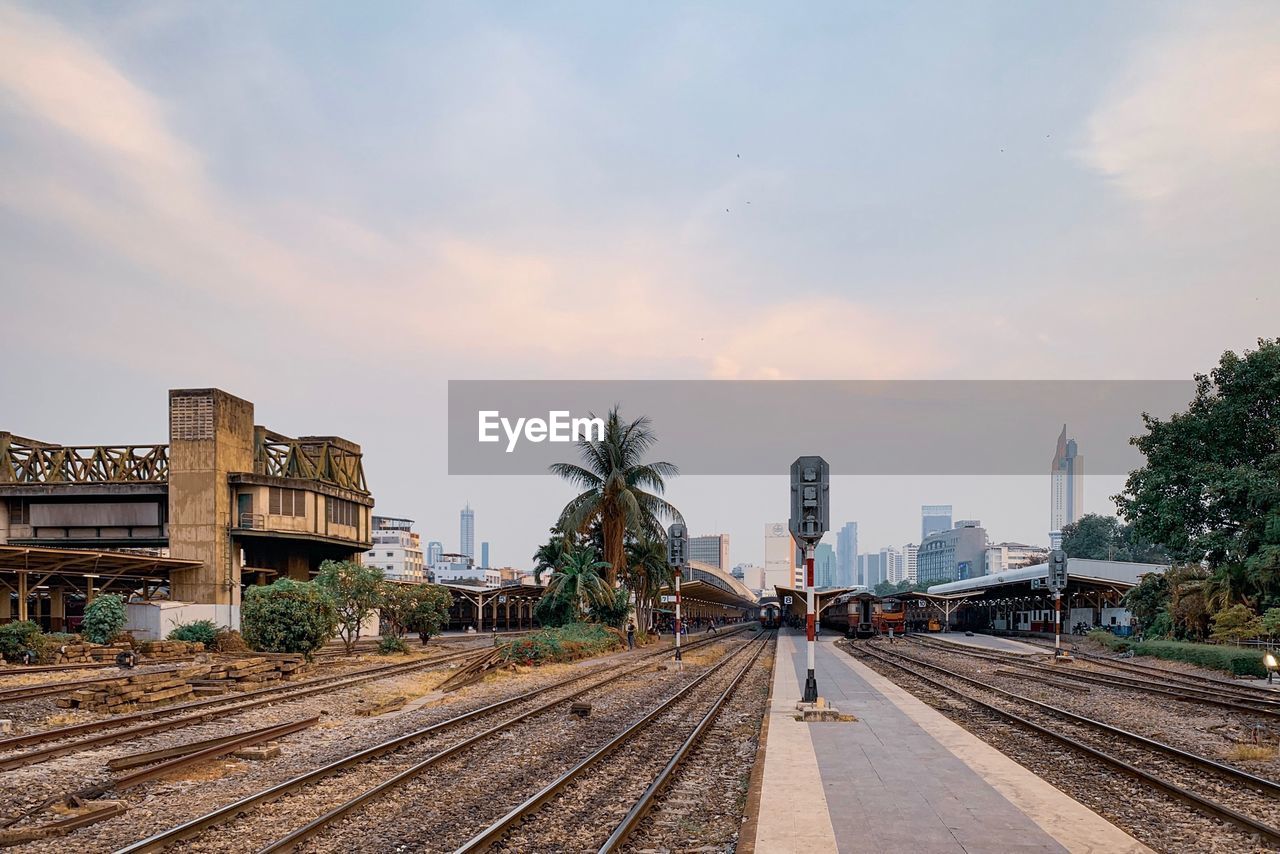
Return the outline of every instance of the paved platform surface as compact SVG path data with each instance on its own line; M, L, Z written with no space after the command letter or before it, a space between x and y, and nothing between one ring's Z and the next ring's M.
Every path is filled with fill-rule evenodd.
M783 852L873 852L898 850L943 854L1009 854L1013 852L1146 852L1148 848L837 648L832 637L818 644L816 670L820 693L843 712L858 716L855 722L806 724L795 721L795 704L801 695L806 669L804 635L787 630L779 636L754 846L756 854Z
M1052 650L1046 647L1025 643L1012 639L981 634L967 636L962 632L931 633L925 636L932 640L1005 652L1029 655L1043 655L1052 653Z

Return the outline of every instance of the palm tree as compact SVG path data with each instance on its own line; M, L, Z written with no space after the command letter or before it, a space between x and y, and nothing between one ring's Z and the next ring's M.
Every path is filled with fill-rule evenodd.
M650 419L643 416L625 424L621 419L616 405L608 414L602 439L582 439L578 444L584 466L561 462L550 466L551 472L565 478L583 491L566 505L559 520L559 527L569 533L587 533L595 522L599 524L603 542L604 558L610 565L605 578L610 587L616 586L618 572L626 570L625 542L627 536L663 540L665 536L662 522L664 518L683 523L683 518L677 509L660 497L665 488L664 478L678 474L677 468L669 462L644 463L643 458L656 442Z
M590 612L592 608L613 602L613 588L601 577L600 570L609 568L609 563L597 559L595 549L587 547L566 553L551 577L544 596L562 598L573 603L576 613L580 617Z
M1237 603L1245 605L1251 610L1256 610L1257 595L1259 592L1257 580L1243 564L1226 564L1216 568L1210 576L1200 584L1207 605L1215 612L1227 609Z
M628 567L627 571L629 586L635 592L637 624L643 628L649 626L652 609L663 586L673 581L673 570L667 561L666 544L658 540L646 538L628 542L626 549Z
M551 535L549 540L538 548L533 557L535 583L540 585L543 573L553 573L562 563L566 555L570 553L571 548L563 533L556 529L551 529Z

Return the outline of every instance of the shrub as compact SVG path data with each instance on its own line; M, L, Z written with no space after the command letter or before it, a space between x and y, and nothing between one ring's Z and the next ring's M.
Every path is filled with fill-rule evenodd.
M168 634L167 638L173 640L204 644L206 648L212 649L218 636L218 629L211 620L197 620L187 623L179 624Z
M1124 652L1129 650L1131 645L1128 640L1119 637L1104 629L1094 629L1087 634L1087 639L1106 648L1111 651L1116 652Z
M589 615L592 620L608 626L619 627L623 626L631 612L630 592L626 587L621 587L616 590L612 603L598 605L592 608Z
M505 660L528 664L571 661L596 655L622 646L622 640L617 632L599 624L573 623L559 628L545 628L503 644Z
M238 653L248 651L249 647L245 642L240 632L224 627L217 631L213 645L214 651L225 653Z
M93 643L106 644L114 640L124 627L127 621L127 614L123 597L115 594L100 594L85 608L81 630L85 639Z
M565 626L573 622L574 616L574 607L572 601L562 596L544 594L535 606L534 617L540 626L548 628L553 628Z
M1261 652L1234 647L1160 640L1152 640L1133 645L1135 655L1144 655L1185 662L1208 668L1220 670L1239 676L1249 676L1266 677L1266 671Z
M18 661L20 656L25 652L29 650L40 652L42 645L41 631L39 625L31 621L16 621L0 625L0 656L10 661Z
M245 594L241 612L243 639L253 650L311 654L333 636L337 625L337 615L334 603L321 587L313 583L279 579L271 585L250 587Z
M1258 638L1265 633L1262 619L1255 615L1247 606L1240 604L1220 611L1212 617L1213 628L1211 634L1213 640L1224 641Z
M408 653L408 647L402 638L394 635L389 635L381 638L378 645L378 654L387 655L395 653L404 654Z

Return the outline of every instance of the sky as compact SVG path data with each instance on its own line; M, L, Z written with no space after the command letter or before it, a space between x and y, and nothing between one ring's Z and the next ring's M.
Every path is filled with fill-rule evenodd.
M256 402L258 421L286 434L340 434L360 443L379 512L417 519L422 536L457 547L459 507L469 500L495 564L524 565L571 490L547 477L448 477L443 410L448 379L1184 379L1276 332L1280 309L1280 7L1273 3L891 2L787 4L0 3L0 429L63 443L164 442L167 388L216 386ZM864 548L918 540L920 503L954 503L957 518L982 518L994 539L1046 540L1049 478L837 478L832 520L859 520ZM728 531L735 563L761 560L764 524L786 517L786 459L777 478L680 478L668 490L694 532ZM1086 509L1106 512L1121 480L1097 478L1086 484Z

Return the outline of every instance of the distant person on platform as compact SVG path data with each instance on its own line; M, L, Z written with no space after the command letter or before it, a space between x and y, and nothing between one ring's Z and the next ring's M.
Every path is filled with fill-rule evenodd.
M894 630L893 626L888 626L888 642L893 645L894 641Z
M628 622L626 629L626 637L629 651L635 649L635 637L636 627L633 622Z

